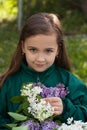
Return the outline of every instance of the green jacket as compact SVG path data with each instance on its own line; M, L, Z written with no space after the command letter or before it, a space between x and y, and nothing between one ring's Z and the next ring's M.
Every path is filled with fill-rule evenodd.
M54 87L59 83L63 83L67 88L68 86L69 93L66 97L62 99L64 108L63 111L62 116L61 114L60 119L62 122L66 122L67 118L72 117L76 120L81 120L85 122L86 120L87 122L87 89L85 85L84 85L82 81L81 81L69 72L66 70L62 68L55 67L55 65L53 65L49 68L43 72L37 72L31 69L24 63L23 63L19 72L16 73L7 78L0 92L0 130L4 130L5 129L1 126L12 121L10 117L8 116L7 112L14 112L17 110L18 106L18 104L13 104L10 100L13 96L20 95L20 90L23 84L27 82L38 82L38 81L42 83L48 87Z

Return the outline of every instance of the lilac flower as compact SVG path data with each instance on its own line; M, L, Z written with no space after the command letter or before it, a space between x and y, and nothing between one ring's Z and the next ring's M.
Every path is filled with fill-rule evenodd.
M68 89L66 88L65 87L63 84L57 84L56 87L52 87L48 88L46 86L42 86L43 92L42 90L41 95L43 98L50 97L61 97L61 98L65 97L68 93Z
M64 84L60 84L60 83L57 85L55 86L59 89L60 95L59 93L59 97L63 98L64 97L69 93L68 89L67 87L66 89Z
M87 130L87 122L83 122L80 120L78 121L74 120L74 122L72 117L67 119L68 123L67 121L68 124L63 123L59 128L58 130Z
M58 129L59 127L59 126L56 122L49 120L51 121L47 121L41 122L41 130L53 130L54 128Z
M32 88L37 86L42 88L43 90L40 95L41 95L42 98L51 97L58 97L62 98L66 96L68 94L68 90L65 86L64 84L60 83L55 86L56 87L51 87L49 88L39 82L37 83L32 84Z
M27 121L22 123L22 126L26 126L27 125L28 126L28 130L40 130L40 126L38 122L34 122L34 120L29 120Z
M46 87L47 86L42 86L43 91L41 93L42 98L51 97L52 93L53 93L51 89Z
M33 120L29 120L27 121L23 123L22 122L22 126L28 125L26 126L28 126L28 130L53 130L54 128L58 129L60 126L55 122L50 120L48 121L44 121L40 123L36 122Z

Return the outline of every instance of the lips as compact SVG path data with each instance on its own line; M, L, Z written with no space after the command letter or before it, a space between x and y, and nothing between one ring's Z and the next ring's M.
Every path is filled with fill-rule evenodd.
M36 66L44 66L44 64L36 64Z
M46 65L47 64L37 64L36 62L35 66L40 67L42 67Z

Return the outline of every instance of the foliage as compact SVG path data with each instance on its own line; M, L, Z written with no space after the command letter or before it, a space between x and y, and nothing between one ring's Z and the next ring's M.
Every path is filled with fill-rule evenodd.
M24 1L22 0L23 6L22 10L23 16L22 20L23 20L22 22L23 24L26 18L27 17L35 13L42 12L48 12L55 13L59 15L59 17L63 23L64 27L64 31L68 33L87 33L87 18L83 10L82 10L83 8L81 2L82 0L78 1L80 0L71 1L73 0L67 0L63 1L59 0L24 0ZM0 0L0 16L1 18L10 20L17 18L18 8L18 1L16 0L15 1L9 0ZM6 8L5 9L5 10L2 9Z
M0 19L1 17L0 22L1 20L6 19L11 20L15 18L17 14L17 1L15 0L16 1L8 0L1 0L0 3ZM5 9L5 10L4 11L4 9ZM8 16L9 16L9 17L8 18ZM2 18L3 18L4 19L2 19Z
M67 47L71 61L72 62L73 72L74 74L78 75L79 78L83 79L83 82L84 80L87 84L87 35L76 35L74 36L69 36L65 38L66 44L67 42Z
M23 20L27 19L26 18L26 17L39 12L48 12L55 13L59 15L59 17L63 23L64 27L64 31L70 33L87 33L87 18L83 11L82 12L81 4L79 0L74 1L70 0L63 1L59 0L30 0L30 2L28 5L28 0L24 0L26 1L23 1L23 8L24 6L23 10L24 14L23 13L23 17L24 15Z
M62 19L62 21L64 28L64 32L68 34L74 34L79 33L77 34L86 33L87 31L87 26L86 22L87 18L80 12L77 10L71 11L73 10L68 10L66 13L65 17Z
M10 23L10 22L5 21L1 24L0 31L0 74L6 70L8 66L11 59L13 53L16 47L18 36L19 35L16 28L17 28L15 24L14 23ZM9 28L8 26L9 24Z

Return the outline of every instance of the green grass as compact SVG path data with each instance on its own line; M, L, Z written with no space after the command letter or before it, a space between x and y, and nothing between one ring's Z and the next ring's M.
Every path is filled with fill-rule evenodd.
M73 71L73 73L77 75L80 78L86 83L87 83L87 35L78 35L74 36L71 36L65 37L65 41L67 45L67 47L71 61L73 66L72 65ZM6 20L2 25L1 23L0 32L0 74L1 74L6 71L7 68L11 59L13 53L16 47L18 40L19 33L18 33L16 25L13 23L8 23Z

